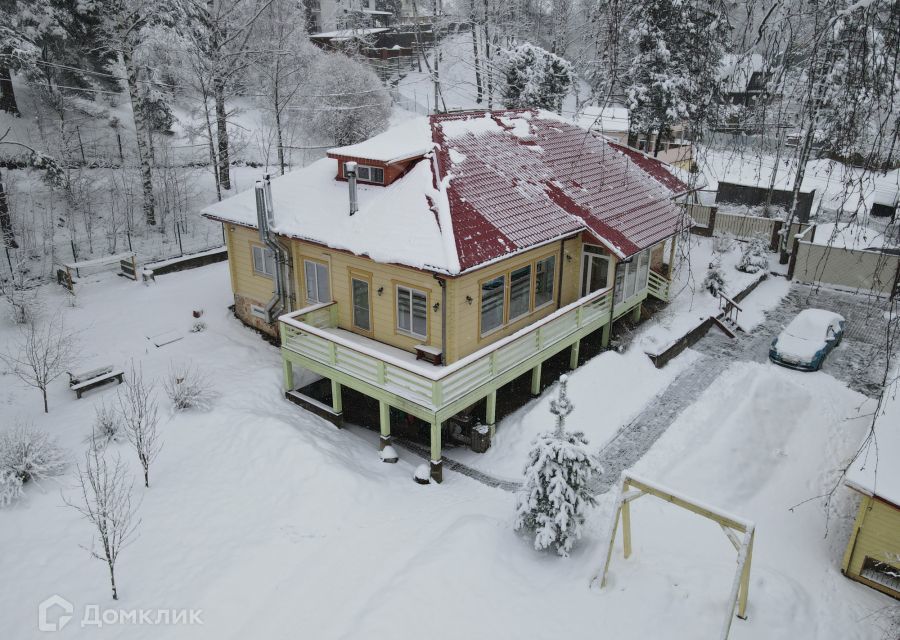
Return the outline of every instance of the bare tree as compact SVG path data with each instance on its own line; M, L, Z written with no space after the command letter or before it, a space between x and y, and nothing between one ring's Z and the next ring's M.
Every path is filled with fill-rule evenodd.
M45 414L48 412L47 387L50 383L61 375L70 364L76 352L77 345L74 334L66 330L60 314L54 314L48 320L41 322L31 322L22 326L19 338L7 354L0 353L0 357L11 370L13 374L26 384L40 390L42 394Z
M149 467L160 451L162 444L159 438L158 425L157 405L153 397L153 385L144 382L141 370L132 364L124 384L118 393L118 402L122 417L122 425L126 438L135 450L144 472L145 487L149 487Z
M92 541L91 547L87 549L93 557L106 562L109 572L113 600L118 600L115 567L120 552L134 539L140 520L135 520L136 508L132 501L133 480L129 480L127 469L118 456L110 463L97 447L89 447L85 454L84 464L78 466L81 495L80 501L76 503L64 497L66 504L74 508L95 527L100 549L96 544L97 540Z

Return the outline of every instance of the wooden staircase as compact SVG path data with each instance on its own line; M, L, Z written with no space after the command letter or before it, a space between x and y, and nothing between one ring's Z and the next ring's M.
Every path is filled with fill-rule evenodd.
M737 332L742 331L738 323L738 315L742 310L740 306L733 300L727 296L720 290L717 294L719 302L719 307L720 311L713 319L714 323L730 338L737 338Z

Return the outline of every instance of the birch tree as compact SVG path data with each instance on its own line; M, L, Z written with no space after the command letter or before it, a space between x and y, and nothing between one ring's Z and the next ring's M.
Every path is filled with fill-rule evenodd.
M86 547L93 557L106 563L109 573L112 598L117 601L116 565L121 551L134 540L140 521L136 517L137 506L132 501L133 483L125 466L118 455L110 462L101 448L92 446L87 449L83 463L78 465L80 496L79 501L63 498L67 505L75 509L93 526L96 536L90 547Z
M7 354L0 353L0 360L4 361L14 375L27 385L37 389L41 392L45 414L49 412L47 394L48 385L63 374L73 361L77 345L74 335L65 328L61 315L57 313L46 320L29 322L23 325L19 332L19 337L12 345Z
M142 371L132 364L124 383L118 391L118 402L122 420L122 427L128 441L136 453L143 470L145 488L149 488L149 468L161 449L162 444L159 438L157 405L153 397L153 385L144 382Z

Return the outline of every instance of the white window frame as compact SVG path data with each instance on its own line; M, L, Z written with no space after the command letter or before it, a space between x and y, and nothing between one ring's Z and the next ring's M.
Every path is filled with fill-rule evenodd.
M507 315L507 295L508 285L506 273L482 281L479 286L479 328L481 337L484 337L506 326L507 322L506 313ZM484 318L484 304L485 306L484 285L497 280L502 280L502 287L500 297L500 321L496 326L486 329L483 322Z
M304 259L304 284L306 291L306 299L309 304L319 304L331 302L330 268L327 264L308 259ZM315 291L311 291L310 286L310 268L314 274ZM324 278L320 280L320 276L324 273Z
M532 262L511 270L508 274L508 298L507 323L511 323L519 319L532 313L532 300L533 282L535 270L533 269ZM525 309L517 315L513 316L513 274L528 269L528 277L526 283L526 300Z
M350 292L351 298L351 321L354 328L367 333L372 331L371 284L369 278L353 275L350 276L351 288ZM356 282L364 284L366 289L366 323L368 326L364 327L357 324L357 309L361 309L356 302L356 297L354 287Z
M427 292L404 285L397 285L395 289L396 299L395 307L397 316L396 323L396 332L425 340L426 340L428 332L428 296ZM424 298L424 321L425 329L422 334L415 332L414 297L416 294ZM408 315L409 329L401 327L401 316L406 314L401 312L400 305L400 300L403 295L407 296L409 300L409 308Z
M265 277L274 278L276 266L274 252L267 247L256 245L251 245L253 269L256 274Z
M377 167L369 165L357 165L357 179L364 182L369 182L375 184L384 184L384 169L381 167ZM377 180L372 177L373 170L381 172L381 179Z
M553 304L555 300L557 271L557 256L553 254L540 259L536 260L534 264L533 285L534 290L533 293L534 307L533 312L548 305ZM537 298L538 294L537 290L538 286L538 270L540 264L549 264L551 272L549 280L549 291L547 292L549 296L546 302L538 304Z

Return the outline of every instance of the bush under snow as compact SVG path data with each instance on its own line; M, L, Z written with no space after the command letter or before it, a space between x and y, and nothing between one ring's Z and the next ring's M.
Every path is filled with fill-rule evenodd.
M589 453L587 440L582 432L565 432L565 418L574 409L566 394L567 376L561 376L558 398L551 402L551 411L556 417L556 428L535 438L526 468L523 489L517 497L515 530L525 529L534 534L534 546L538 551L554 546L558 554L565 557L580 537L587 509L597 503L590 489L591 480L603 471Z
M164 388L167 395L172 402L175 410L180 411L194 408L202 410L209 410L216 396L207 377L198 369L191 365L187 365L182 367L170 369L169 373L164 382Z
M716 295L725 288L725 278L720 265L715 263L710 265L709 269L702 283L702 287L715 296Z
M762 238L754 237L744 246L741 257L736 267L739 271L749 273L755 273L768 269L768 250L767 243Z
M67 461L64 450L57 444L56 440L43 431L26 426L18 426L0 433L0 503L9 503L20 496L22 486L26 483L60 475L65 468Z
M122 436L122 420L121 415L114 406L108 405L102 401L95 406L95 418L92 432L91 441L93 446L102 448L111 442L121 440Z

